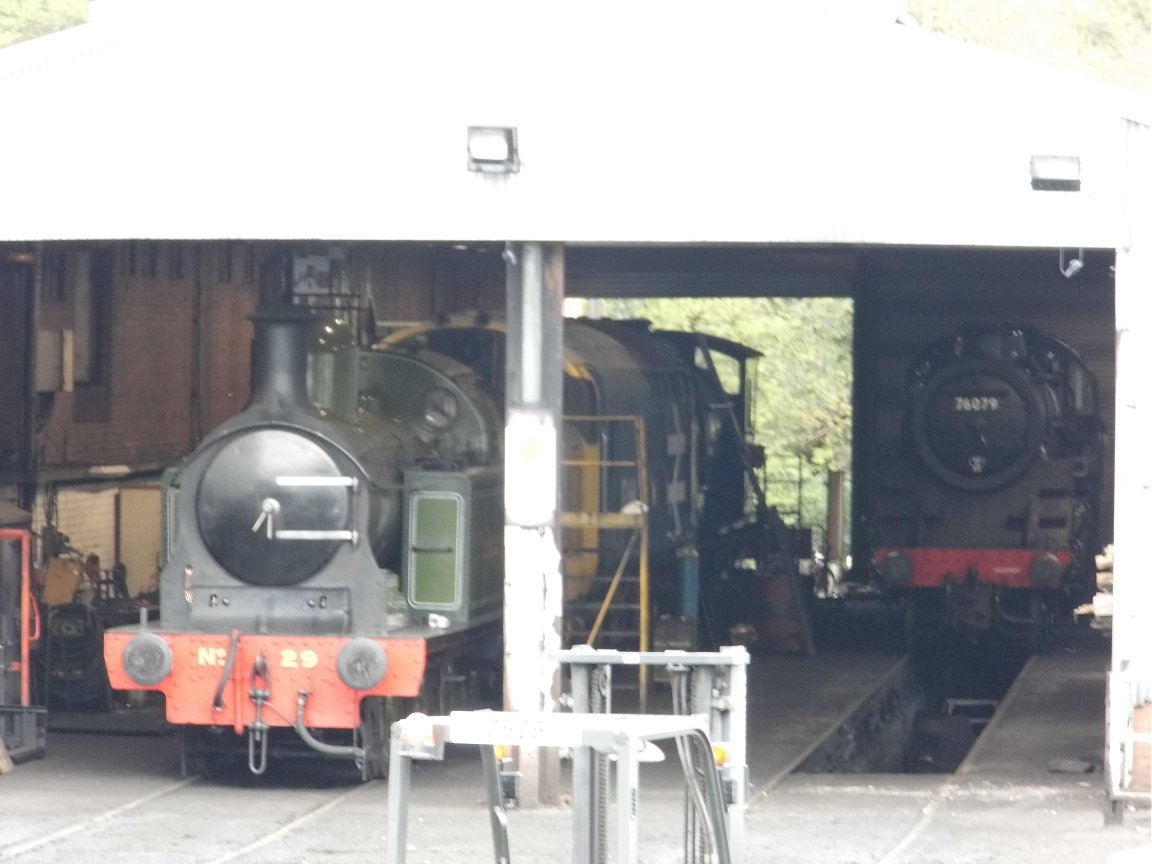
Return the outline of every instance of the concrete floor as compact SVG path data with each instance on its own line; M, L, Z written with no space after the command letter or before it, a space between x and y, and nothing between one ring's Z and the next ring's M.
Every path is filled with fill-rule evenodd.
M755 657L750 668L749 759L751 782L745 861L909 864L1003 862L1062 864L1152 859L1148 811L1133 811L1117 825L1109 821L1103 782L1103 677L1108 657L1106 642L1071 643L1031 662L997 716L955 775L796 775L788 772L900 661L896 655L822 652L812 657ZM356 783L347 770L285 767L258 781L240 774L180 780L175 738L149 723L147 711L86 718L113 734L79 734L77 718L53 718L47 759L25 763L0 778L0 861L45 862L94 860L107 864L223 864L228 861L325 864L384 860L388 785ZM492 850L479 761L472 748L451 748L446 762L417 764L414 774L406 859L410 863L447 864L491 860ZM670 761L642 767L639 809L641 862L681 861L683 802L677 767ZM571 810L560 808L510 811L510 846L514 862L571 860ZM1056 759L1090 767L1088 774L1052 771ZM153 735L129 734L150 727Z

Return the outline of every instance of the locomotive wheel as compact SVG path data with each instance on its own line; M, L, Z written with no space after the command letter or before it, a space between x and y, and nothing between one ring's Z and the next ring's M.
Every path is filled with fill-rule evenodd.
M942 591L916 591L905 596L903 601L905 645L907 651L915 655L940 644L947 627L947 612L946 599Z
M179 759L180 775L182 779L187 778L193 774L203 774L203 764L200 755L196 752L189 739L188 729L182 728L177 731L177 737L179 752Z
M391 698L365 697L361 703L361 722L359 727L360 739L365 754L361 768L361 777L364 782L376 779L388 779L390 761L391 725L406 714L401 703L406 700Z
M942 688L948 673L948 655L952 636L951 629L948 625L947 599L942 590L919 590L907 594L903 600L905 647L918 680L927 688Z
M217 766L208 746L205 733L202 729L195 727L181 727L177 733L177 737L179 748L180 772L181 779L194 775L209 777Z

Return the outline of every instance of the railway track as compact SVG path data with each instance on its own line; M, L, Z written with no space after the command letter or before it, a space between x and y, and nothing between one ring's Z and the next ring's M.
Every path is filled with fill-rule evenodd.
M1076 860L1104 862L1110 851L1147 841L1147 829L1104 831L1099 778L1054 777L1050 782L993 783L977 778L926 774L918 775L794 775L757 803L748 818L750 841L747 862L771 860L781 850L802 850L805 861L820 862L868 861L877 864L918 864L923 861L965 864L994 861L1047 861L1059 864Z
M325 860L323 855L334 850L381 857L387 783L360 783L349 773L318 775L311 765L298 764L261 783L240 772L217 778L192 777L177 780L172 739L135 739L83 736L58 736L51 746L49 759L18 766L0 788L0 862L31 863L87 860L185 864L224 864L231 861ZM158 772L148 764L158 762L164 767ZM304 852L316 849L315 858Z
M80 860L96 846L108 849L102 860L115 860L117 852L141 861L146 851L139 847L151 845L148 837L141 838L141 827L150 821L147 813L149 806L161 804L167 808L182 809L180 794L201 781L200 777L192 777L91 816L86 816L49 834L0 848L0 861ZM366 794L375 786L383 786L378 782L308 796L305 804L286 817L287 821L276 824L285 814L279 814L266 820L254 819L251 824L252 834L243 844L224 850L209 848L206 853L188 852L179 857L203 864L222 864L237 860L252 861L252 855L283 840L293 833L355 797ZM255 793L250 789L241 791L249 798ZM177 860L165 852L163 860Z
M174 794L198 781L199 777L190 777L164 788L150 792L136 799L75 821L48 834L0 847L0 860L15 860L41 849L62 844L72 838L76 838L100 831L160 798Z

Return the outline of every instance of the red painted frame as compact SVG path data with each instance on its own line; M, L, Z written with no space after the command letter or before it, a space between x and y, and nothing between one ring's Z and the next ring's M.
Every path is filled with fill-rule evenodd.
M960 548L921 548L885 548L874 550L873 559L877 563L892 554L905 555L912 563L913 575L911 581L901 588L932 588L943 587L947 581L962 581L970 571L975 573L979 582L1011 588L1030 589L1034 587L1029 578L1029 566L1037 556L1050 554L1067 570L1073 558L1068 550ZM1050 587L1058 587L1059 581Z
M375 638L387 656L387 670L381 682L368 690L355 690L344 684L337 673L337 658L351 637L240 634L230 677L222 690L222 707L217 711L213 706L232 638L229 634L172 633L152 629L169 645L173 658L171 674L157 684L145 688L128 678L122 660L124 650L138 630L107 631L104 648L109 680L114 689L159 691L165 694L167 720L174 724L231 725L239 735L256 719L256 706L248 694L256 658L263 656L268 671L266 687L270 694L260 719L272 726L291 727L295 722L299 692L308 692L304 721L309 728L352 729L360 724L360 701L367 696L415 697L420 690L427 658L424 639Z

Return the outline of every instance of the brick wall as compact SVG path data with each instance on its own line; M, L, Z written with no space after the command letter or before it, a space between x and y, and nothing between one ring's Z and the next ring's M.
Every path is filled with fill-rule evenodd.
M204 346L201 361L200 387L202 411L199 434L204 434L241 410L247 402L250 392L251 351L253 328L249 318L256 309L259 297L254 275L244 264L243 244L232 244L232 268L223 267L221 262L227 250L222 243L205 250L203 262L202 342ZM229 269L232 275L228 282L220 279Z
M440 249L400 246L378 245L350 250L348 258L352 287L371 298L375 318L384 325L428 321L440 316L457 312L486 311L503 314L505 307L505 274L499 246L483 249Z
M107 419L88 423L76 410L77 392L55 393L38 441L41 469L108 464L172 464L190 451L200 436L241 408L248 398L251 328L246 318L256 306L258 290L250 268L244 266L243 244L151 244L116 245L107 373L108 402ZM68 297L43 306L40 328L63 329L75 326ZM231 252L233 267L223 266ZM199 327L199 357L195 347Z

